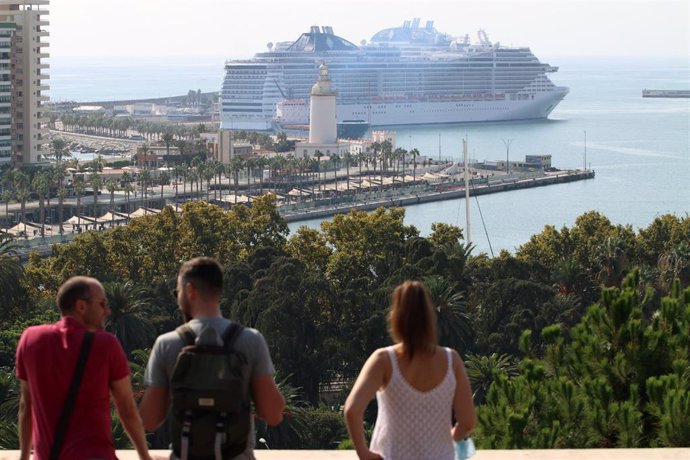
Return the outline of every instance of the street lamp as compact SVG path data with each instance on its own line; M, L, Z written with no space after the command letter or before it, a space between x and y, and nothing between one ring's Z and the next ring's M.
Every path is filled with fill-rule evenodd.
M509 172L509 152L510 146L513 140L514 139L502 139L503 142L506 148L506 174L510 173Z

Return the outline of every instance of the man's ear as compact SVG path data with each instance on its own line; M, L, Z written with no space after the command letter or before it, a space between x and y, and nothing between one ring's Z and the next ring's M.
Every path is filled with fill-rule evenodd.
M87 306L86 305L86 300L82 299L77 299L75 302L73 309L74 314L79 316L83 315L86 310Z

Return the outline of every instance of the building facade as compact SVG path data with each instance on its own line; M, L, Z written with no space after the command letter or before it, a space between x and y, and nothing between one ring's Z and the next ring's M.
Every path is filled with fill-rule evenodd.
M12 113L11 100L12 96L10 67L11 55L11 44L16 28L15 23L2 22L0 25L0 164L11 162L12 158L12 139L11 135L12 121Z
M47 106L48 96L47 72L49 65L45 61L49 56L46 49L48 32L43 28L49 24L47 19L49 0L0 0L0 23L5 24L4 34L0 34L0 101L9 85L10 99L10 131L11 157L1 156L0 161L11 161L18 166L40 162L49 153L47 136L49 119ZM5 122L3 115L4 103L0 102L0 134ZM7 30L12 30L9 42L9 57L5 52ZM0 135L0 156L3 152L1 143L5 136Z

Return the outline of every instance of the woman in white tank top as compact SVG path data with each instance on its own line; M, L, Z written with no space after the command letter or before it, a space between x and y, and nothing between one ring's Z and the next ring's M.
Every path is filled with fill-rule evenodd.
M374 352L365 364L346 402L345 413L347 427L360 459L411 460L454 460L453 440L465 439L474 428L476 419L471 390L462 359L453 349L437 347L436 317L428 292L421 282L407 281L396 288L393 294L389 322L391 336L396 344ZM364 436L363 415L368 404L375 395L378 403L378 414L370 446L368 447ZM451 426L453 412L456 419L455 425Z

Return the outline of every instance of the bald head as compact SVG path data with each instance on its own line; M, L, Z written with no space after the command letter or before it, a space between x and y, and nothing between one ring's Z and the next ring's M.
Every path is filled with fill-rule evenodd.
M100 282L94 278L82 276L76 276L70 278L61 285L57 294L57 305L63 315L73 313L77 300L89 300L92 295L92 288L101 288Z

